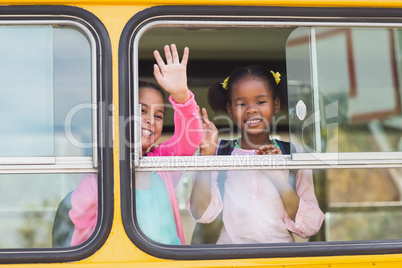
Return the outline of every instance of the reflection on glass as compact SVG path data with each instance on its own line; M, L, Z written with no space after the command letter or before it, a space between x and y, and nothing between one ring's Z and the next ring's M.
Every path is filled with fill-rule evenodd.
M2 103L0 110L0 156L53 156L54 152L53 83L53 30L51 26L0 26L0 56L1 60L0 69L0 96Z
M287 65L289 84L289 105L293 108L291 122L292 140L304 145L305 150L312 152L345 152L402 151L402 138L401 134L402 119L399 105L400 101L400 81L401 75L398 71L401 60L399 42L400 30L372 28L336 28L315 27L311 28L299 28L290 35L287 45ZM299 119L296 110L296 104L302 100L306 105L308 113L306 119Z
M88 156L92 155L92 112L96 110L92 106L92 86L91 47L85 35L75 29L67 28L54 28L54 93L55 97L54 101L55 107L55 152L56 156Z
M82 174L23 174L19 175L3 174L0 178L0 233L1 238L0 244L0 248L40 248L52 246L52 231L55 214L59 202L71 191L75 188L78 182L84 175Z
M0 45L0 96L3 101L0 110L0 157L30 157L53 156L85 156L92 155L92 138L91 49L87 38L79 31L69 28L56 28L45 26L0 26L0 39L4 41Z
M181 233L185 234L186 244L236 244L290 242L295 242L294 234L304 239L317 233L320 229L324 216L318 205L317 199L315 195L311 170L300 170L295 172L286 170L226 170L224 171L202 171L186 173L186 178L193 178L193 186L191 193L175 191L180 197L176 196L174 189L180 178L181 172L136 172L136 213L138 225L143 233L153 241L165 244L181 244L176 242ZM187 211L179 209L178 200L188 199L189 195L189 201ZM180 220L179 213L184 221Z

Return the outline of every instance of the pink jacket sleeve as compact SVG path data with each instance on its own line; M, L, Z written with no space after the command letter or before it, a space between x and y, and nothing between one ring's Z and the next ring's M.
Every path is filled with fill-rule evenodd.
M93 174L85 176L79 183L77 187L73 192L71 196L71 200L72 208L69 212L70 218L74 225L74 230L71 243L71 246L79 245L85 241L90 237L94 230L97 222L98 206L98 197L97 176Z
M176 103L170 95L169 99L174 109L174 135L166 142L153 147L147 155L150 156L192 156L200 144L203 134L202 126L199 112L199 108L194 98L194 94L190 91L190 98L185 104Z
M324 214L319 207L318 202L315 195L313 181L312 170L299 170L296 176L296 191L300 198L300 201L297 213L294 221L291 220L287 214L284 219L287 229L303 238L306 238L315 234L319 231L323 222L324 218Z

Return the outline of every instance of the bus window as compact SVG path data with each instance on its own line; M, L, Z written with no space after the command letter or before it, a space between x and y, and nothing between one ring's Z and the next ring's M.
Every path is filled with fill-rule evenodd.
M120 111L124 118L139 116L138 85L140 80L156 83L153 77L153 50L161 50L165 44L176 44L181 54L185 46L190 48L188 68L188 84L199 106L207 108L209 117L217 127L221 139L236 140L241 134L239 129L227 115L214 113L208 103L208 88L214 83L222 81L236 68L251 65L260 65L280 74L288 89L280 94L281 112L274 117L269 137L290 142L289 154L278 156L236 155L200 156L197 151L192 157L143 157L139 143L126 143L122 148L121 163L122 194L129 201L121 204L129 214L122 214L128 235L141 249L157 257L180 259L198 259L270 256L331 255L335 251L350 254L355 244L366 249L381 251L389 239L401 239L396 231L392 236L380 235L379 230L385 225L395 229L391 222L398 220L399 214L391 215L401 207L400 187L402 178L400 168L401 150L400 119L401 115L399 29L383 27L369 28L356 23L353 27L311 23L273 21L221 20L212 17L205 20L178 18L167 21L153 20L151 24L131 21L123 32L122 44L120 58L126 60L121 65L127 73L121 77L122 87L130 89L120 92L121 99L127 100ZM286 179L293 173L297 173L295 186L289 181L287 187L300 198L296 211L282 211L282 227L286 231L280 240L270 236L263 239L234 239L229 230L238 223L235 219L256 208L253 198L259 199L258 194L247 196L244 202L238 200L246 191L262 193L283 210L284 201L278 197L280 190L271 192L265 180L252 182L262 174L267 178L279 173ZM202 174L208 174L218 198L208 204L216 203L208 217L193 211L191 201L197 179ZM198 223L219 217L217 212L222 211L223 221L232 222L221 228L220 236L214 242L196 241ZM163 211L170 220L155 226L156 210L151 208L146 195L162 198L161 191L165 197L158 202L167 205ZM138 141L141 134L140 120L126 120L123 126L126 140ZM167 109L161 141L171 136L174 130L172 109ZM316 211L322 212L315 215L308 228L301 230L300 225L307 227L301 216L302 211ZM224 194L219 194L217 178L222 172L230 175L224 183ZM270 220L259 217L255 223L246 223L254 217L250 216L243 221L251 227L250 233L259 228L254 226ZM358 226L353 224L340 224L343 220L350 222L357 220L362 223L360 234L350 235ZM168 228L173 236L163 237L152 230ZM386 199L381 195L384 190L395 189ZM228 207L239 208L238 213L224 210ZM158 194L152 193L154 185L159 185ZM314 207L302 207L305 200ZM304 197L303 186L311 192ZM241 192L234 182L244 185ZM230 251L235 247L237 254Z
M96 173L96 159L93 154L93 126L92 121L94 116L92 106L92 71L90 43L85 35L73 28L60 28L49 25L7 26L2 25L0 29L1 38L8 41L2 43L1 51L2 55L0 87L2 97L7 105L2 107L1 118L1 156L5 163L12 161L16 164L27 162L44 161L54 165L58 157L71 157L85 159ZM74 188L78 179L85 174L11 174L1 174L1 185L2 197L1 208L2 217L1 229L2 237L1 248L31 248L52 247L52 229L55 210L61 199ZM36 221L28 221L33 216Z
M1 238L0 249L25 249L25 257L29 258L30 249L35 248L39 257L42 248L63 247L71 247L71 237L74 230L68 227L69 210L65 211L55 220L57 210L61 201L67 197L85 177L92 177L96 182L102 182L103 162L99 161L100 155L104 156L106 147L100 148L99 144L105 144L105 135L98 133L97 124L105 124L103 110L98 108L98 101L108 102L108 94L100 93L100 85L104 84L98 59L99 39L84 25L60 17L57 21L36 20L31 16L29 21L19 20L0 23L0 38L4 41L0 45L0 95L4 102L0 110L0 196L0 232ZM99 211L104 211L100 205ZM95 188L97 201L97 188ZM99 189L103 187L101 183Z

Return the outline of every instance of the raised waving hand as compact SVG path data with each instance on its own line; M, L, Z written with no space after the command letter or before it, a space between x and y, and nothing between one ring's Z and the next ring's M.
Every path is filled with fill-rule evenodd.
M184 50L182 60L180 61L178 52L175 43L170 46L164 46L164 50L166 61L166 63L162 58L160 54L156 49L154 52L154 56L157 63L154 66L154 75L159 85L172 95L172 98L178 103L184 103L190 98L190 94L187 83L187 65L189 54L189 49L186 47Z

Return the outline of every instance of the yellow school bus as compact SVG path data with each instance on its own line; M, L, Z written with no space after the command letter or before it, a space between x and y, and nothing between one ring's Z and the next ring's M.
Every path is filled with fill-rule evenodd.
M395 267L402 266L402 66L402 2L393 0L259 0L251 1L229 0L201 1L197 0L121 1L93 0L5 0L0 6L0 267ZM207 92L210 85L227 77L235 67L257 64L282 73L288 87L281 97L281 110L271 131L278 139L289 141L302 149L277 158L214 156L143 157L141 153L139 120L138 85L139 80L153 82L153 50L163 51L163 45L175 43L180 51L189 46L188 84L199 106L208 109ZM316 195L325 219L317 235L290 243L192 244L195 221L190 215L187 205L195 173L199 171L257 170L261 169L312 170ZM146 235L138 225L135 184L137 175L155 172L181 172L181 178L175 190L185 240L182 245L161 244ZM64 223L69 216L68 198L85 176L95 178L95 225L89 238L76 245L55 243L56 225ZM226 118L209 110L209 115L224 138L238 135L235 125ZM173 114L167 109L161 141L171 136L174 129ZM63 238L69 242L70 233Z

